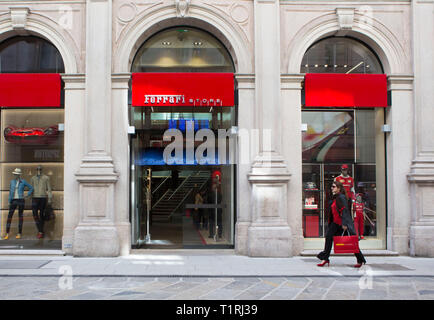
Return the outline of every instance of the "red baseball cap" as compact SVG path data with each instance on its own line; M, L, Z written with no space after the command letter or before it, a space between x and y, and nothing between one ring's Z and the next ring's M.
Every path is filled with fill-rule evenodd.
M344 164L341 166L341 169L348 169L348 165Z

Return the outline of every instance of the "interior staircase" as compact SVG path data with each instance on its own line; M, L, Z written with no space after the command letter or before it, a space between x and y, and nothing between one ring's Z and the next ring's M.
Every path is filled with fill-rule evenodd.
M209 181L210 177L210 171L197 171L186 177L176 190L168 189L160 199L152 206L151 217L151 222L169 222L184 204L184 203L190 196L195 189L195 184L199 190L203 188L205 184Z

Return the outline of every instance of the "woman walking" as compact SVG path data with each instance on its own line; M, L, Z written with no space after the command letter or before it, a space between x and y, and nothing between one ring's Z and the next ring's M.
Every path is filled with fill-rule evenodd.
M327 264L329 266L329 258L333 243L333 236L342 235L344 231L348 231L352 235L356 235L354 226L348 206L346 191L341 182L337 181L334 181L331 188L333 196L331 206L331 221L329 224L325 239L325 246L324 251L320 252L317 256L322 262L316 266L322 267ZM360 268L366 261L361 251L358 253L354 253L357 259L357 264L353 267Z

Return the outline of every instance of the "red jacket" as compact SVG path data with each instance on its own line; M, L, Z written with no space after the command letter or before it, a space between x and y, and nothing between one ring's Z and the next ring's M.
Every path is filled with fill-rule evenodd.
M333 201L331 204L331 208L333 223L335 223L342 226L343 225L348 227L350 234L354 235L356 234L350 211L349 212L348 206L348 202L346 198L343 194L333 195Z
M333 217L333 222L339 225L342 225L342 219L341 217L343 208L340 209L342 210L338 210L336 200L338 199L334 199L331 205L331 209Z

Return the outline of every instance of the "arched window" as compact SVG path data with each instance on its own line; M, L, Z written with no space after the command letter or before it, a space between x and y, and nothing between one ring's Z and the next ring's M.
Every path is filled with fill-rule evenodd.
M132 66L132 72L230 72L234 72L234 66L231 58L227 50L222 43L210 34L204 31L188 27L176 27L161 31L146 41L138 51L134 59Z
M64 64L61 56L57 48L47 41L38 37L30 36L19 36L8 39L0 44L0 73L64 73Z
M301 68L301 73L351 73L374 74L379 74L384 73L380 62L375 53L365 45L359 41L345 37L331 37L319 41L314 44L308 49L303 58Z
M13 172L21 172L21 178L34 187L31 201L16 198L10 202L10 205L4 204L0 210L0 214L9 220L2 219L2 230L7 233L9 238L23 239L17 242L22 249L62 249L64 194L64 108L63 104L64 90L61 84L60 105L56 106L40 104L27 104L0 105L0 175L2 196L11 194L10 182L16 178ZM26 97L27 101L37 100L44 96L47 92L40 92L34 86L30 92L22 88L20 80L26 88L36 83L39 79L54 76L60 81L59 73L64 73L64 64L61 56L56 47L44 39L32 36L16 36L0 43L0 72L5 82L9 83L7 79L20 79L11 83L18 89L19 94L11 94L5 90L10 99L20 101L21 96ZM26 203L24 216L28 215L28 208L32 209L29 217L34 216L35 224L27 223L17 225L11 219L19 219L11 214L19 215L14 209L18 200L22 201L22 209ZM26 77L33 73L37 75L31 75L32 80ZM44 73L49 73L54 75L39 75ZM55 90L60 89L56 85Z
M167 156L164 152L169 143L165 138L172 128L187 139L191 132L205 132L218 134L237 125L236 118L236 105L218 105L217 101L223 92L234 93L235 88L218 82L218 75L205 75L215 81L216 96L211 96L207 99L188 99L190 105L142 106L132 106L131 99L134 88L132 79L130 88L130 125L135 127L135 134L131 136L131 200L131 223L133 227L132 246L149 245L200 248L210 245L223 248L234 246L234 239L236 200L235 166L229 161L220 160L204 162L196 153L201 148L197 142L194 146L195 151L194 161L188 161L188 146L181 152L185 157L181 156L175 163L167 161ZM138 50L132 63L131 73L140 73L146 78L146 73L156 72L169 79L178 78L177 73L188 74L193 89L204 76L197 73L227 73L229 78L235 71L234 64L227 49L219 40L209 33L196 28L180 26L163 30L148 38ZM209 216L207 209L191 210L193 225L183 218L185 206L200 200L201 193L205 200L216 194L215 200L208 200L215 205L219 201L225 204L224 208L209 210ZM226 155L235 154L234 146L225 139L217 139L214 146L205 151L207 156L219 155L218 150L226 149ZM178 92L179 97L184 97L183 89L178 88L176 81L165 89L170 92ZM140 209L150 195L153 201L145 217ZM201 92L188 92L184 95L200 96ZM171 210L166 204L173 200L177 201ZM189 101L202 101L203 105L195 105ZM150 239L151 234L158 235L155 241ZM145 177L149 183L146 187L143 182ZM218 172L219 182L213 178ZM161 97L158 91L154 97ZM151 100L154 93L150 91ZM140 239L149 239L144 242Z

